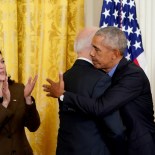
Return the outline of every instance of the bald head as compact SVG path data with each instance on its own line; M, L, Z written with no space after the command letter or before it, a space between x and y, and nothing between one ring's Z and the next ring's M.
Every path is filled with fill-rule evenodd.
M99 28L97 27L88 27L90 28L85 28L79 32L75 40L74 45L74 49L77 53L81 52L79 53L84 52L88 52L86 53L90 52L90 51L92 48L91 44L92 40L93 37Z

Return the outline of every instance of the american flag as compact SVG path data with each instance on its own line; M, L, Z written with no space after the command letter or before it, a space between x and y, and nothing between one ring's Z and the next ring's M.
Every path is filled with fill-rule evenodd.
M143 49L141 33L137 19L136 10L136 8L134 0L103 0L103 4L101 13L100 26L100 27L113 26L118 27L124 31L126 36L128 40L127 47L125 54L125 56L129 61L129 59L133 61L144 69L146 67L145 65L146 63L144 53L144 49Z

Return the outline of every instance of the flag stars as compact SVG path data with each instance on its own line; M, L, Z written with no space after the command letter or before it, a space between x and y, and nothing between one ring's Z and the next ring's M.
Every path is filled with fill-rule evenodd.
M128 26L128 29L126 31L128 34L129 37L130 33L133 33L133 27Z
M113 15L115 18L115 20L118 16L118 11L116 9L114 13L113 14Z
M125 26L123 26L122 29L123 32L126 32Z
M127 0L122 0L122 5L124 5L122 6L127 5Z
M135 7L135 4L133 0L129 0L131 1L127 4L130 5L130 10L134 5Z
M131 41L128 40L127 43L128 49L129 49L131 45Z
M137 55L138 56L143 52L144 52L142 45L141 36L141 32L138 23L136 13L135 3L134 0L105 0L103 1L102 12L101 17L102 23L100 23L100 26L104 27L111 26L117 27L121 29L124 33L127 39L127 46L125 54L125 57L129 60L133 60L137 59Z
M115 27L119 27L117 26L119 25L114 23L113 26Z
M133 18L133 14L129 13L129 16L128 16L130 23L132 19L133 21L134 19Z
M129 62L131 54L127 53L127 54L126 58Z
M110 0L106 0L107 4L110 2L113 2Z
M105 10L102 14L106 15L105 16L106 19L108 15L109 16L110 16L109 12L111 11L106 9Z
M137 49L136 50L139 48L141 48L140 43L141 45L141 42L137 42L137 40L133 46Z
M141 34L140 29L138 27L137 30L133 33L136 33L137 37Z
M108 26L109 25L104 22L102 26L100 27L103 28Z
M126 12L122 12L121 16L122 20L126 17Z
M114 1L116 5L121 2L119 1L121 0L114 0Z

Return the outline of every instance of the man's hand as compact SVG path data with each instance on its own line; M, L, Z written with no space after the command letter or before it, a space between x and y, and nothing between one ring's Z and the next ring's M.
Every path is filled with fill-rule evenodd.
M63 74L59 74L59 82L57 82L57 83L53 81L50 79L46 79L46 81L51 85L48 85L44 84L43 87L43 91L48 92L47 95L48 96L56 98L60 97L65 91L64 92L64 87Z

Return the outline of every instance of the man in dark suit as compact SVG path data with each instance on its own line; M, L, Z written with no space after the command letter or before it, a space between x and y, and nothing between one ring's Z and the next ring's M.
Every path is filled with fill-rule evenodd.
M128 143L128 155L155 155L155 129L153 105L152 96L150 88L150 84L148 79L143 70L132 62L127 60L123 57L125 50L127 46L127 41L125 36L123 32L119 29L115 27L107 27L105 28L101 28L95 35L92 41L93 49L91 52L91 55L94 66L99 69L102 69L110 75L112 76L112 82L111 86L100 98L96 99L91 99L87 97L80 96L70 92L64 92L63 83L62 77L60 77L60 82L54 85L50 91L51 96L56 97L61 96L61 100L63 97L63 105L71 108L78 109L85 114L88 114L96 117L103 117L111 112L119 109L124 123L127 129ZM52 80L50 84L54 83Z
M86 115L77 110L63 106L60 102L59 106L60 110L59 109L60 127L58 133L58 140L56 154L59 155L110 155L110 154L105 143L105 141L109 148L112 146L113 150L111 150L112 155L124 155L125 150L124 127L118 111L105 118L103 121L103 118L99 124L97 117L93 117L89 115ZM65 86L65 90L74 92L75 93L92 98L96 98L103 94L105 90L110 86L111 78L106 74L103 71L95 69L92 63L90 55L90 51L92 50L91 42L94 35L98 28L91 27L93 28L86 28L81 31L77 36L75 41L74 48L77 53L78 57L71 69L65 72L64 77Z

